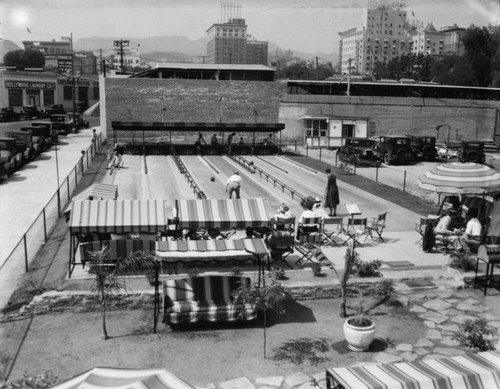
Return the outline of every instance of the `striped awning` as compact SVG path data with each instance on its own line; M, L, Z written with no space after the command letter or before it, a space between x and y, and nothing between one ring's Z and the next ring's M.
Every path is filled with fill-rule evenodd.
M241 229L248 227L256 227L267 226L269 223L269 218L263 198L256 198L254 199L238 199L234 200L224 199L192 200L178 200L178 215L181 227L194 228L212 228L216 227L225 230L232 228Z
M80 193L76 195L72 198L72 202L92 199L93 200L116 200L118 193L118 186L108 184L94 183ZM72 206L71 202L63 212L64 213L69 212Z
M118 234L129 233L156 233L161 231L165 231L168 223L167 210L167 200L117 200L91 201L90 200L73 202L71 210L71 217L69 225L71 234L96 232L97 233L114 233Z
M195 388L166 369L141 369L102 368L98 367L90 370L84 373L53 387L52 389L76 389L91 388L95 389L104 388L113 388L142 389L193 389Z
M245 123L207 122L150 122L128 121L112 121L111 125L114 131L183 131L187 132L210 131L219 130L217 131L252 132L279 132L285 128L285 123L273 123L249 122Z
M350 367L331 368L326 371L327 380L330 380L328 387L348 389L394 389L408 388L433 389L437 388L444 389L496 389L500 388L500 355L492 352L483 352L475 354L437 359L428 359L420 361Z
M500 192L500 173L493 169L483 164L454 162L452 163L444 164L437 166L425 173L423 177L419 179L419 188L426 190L433 191L439 194L448 195L477 194L491 194Z

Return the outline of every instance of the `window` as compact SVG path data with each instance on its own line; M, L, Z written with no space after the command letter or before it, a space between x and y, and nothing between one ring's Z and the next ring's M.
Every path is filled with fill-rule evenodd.
M326 136L327 134L327 124L326 119L307 119L306 122L306 135L307 137L311 137Z
M16 106L23 106L23 103L22 96L23 98L22 89L8 89L8 94L9 106L15 107Z
M45 106L52 105L55 103L54 100L54 91L52 90L44 90L43 93L43 103Z
M72 100L73 98L73 90L72 86L66 86L66 84L63 88L63 99L66 100Z

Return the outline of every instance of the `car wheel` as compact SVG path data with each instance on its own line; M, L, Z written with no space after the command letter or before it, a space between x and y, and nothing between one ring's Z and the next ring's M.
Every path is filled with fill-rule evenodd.
M466 156L467 161L475 163L477 163L479 159L479 153L476 151L472 150L468 152Z
M389 153L386 153L384 156L384 163L388 165L390 164L391 160Z

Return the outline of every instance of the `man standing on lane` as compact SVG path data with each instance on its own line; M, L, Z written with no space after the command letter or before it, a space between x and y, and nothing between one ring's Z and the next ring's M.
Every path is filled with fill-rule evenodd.
M240 196L241 178L238 171L236 171L233 175L229 177L226 183L226 193L229 192L229 199L232 199L232 193L235 192L237 200L238 198L239 200Z

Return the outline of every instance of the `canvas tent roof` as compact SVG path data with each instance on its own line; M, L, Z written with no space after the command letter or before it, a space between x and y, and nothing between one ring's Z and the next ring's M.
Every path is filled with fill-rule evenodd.
M72 202L92 199L93 200L116 200L118 193L118 186L108 184L94 183L80 193L76 195L72 198ZM65 209L63 213L66 213L70 211L72 206L71 202Z
M90 370L51 388L54 389L76 389L91 388L95 389L106 388L149 389L193 389L195 388L172 373L165 369L135 369L105 368L97 367Z
M93 201L86 200L72 202L71 215L69 226L71 234L96 232L99 233L155 233L165 230L168 223L167 208L167 200L115 200Z

